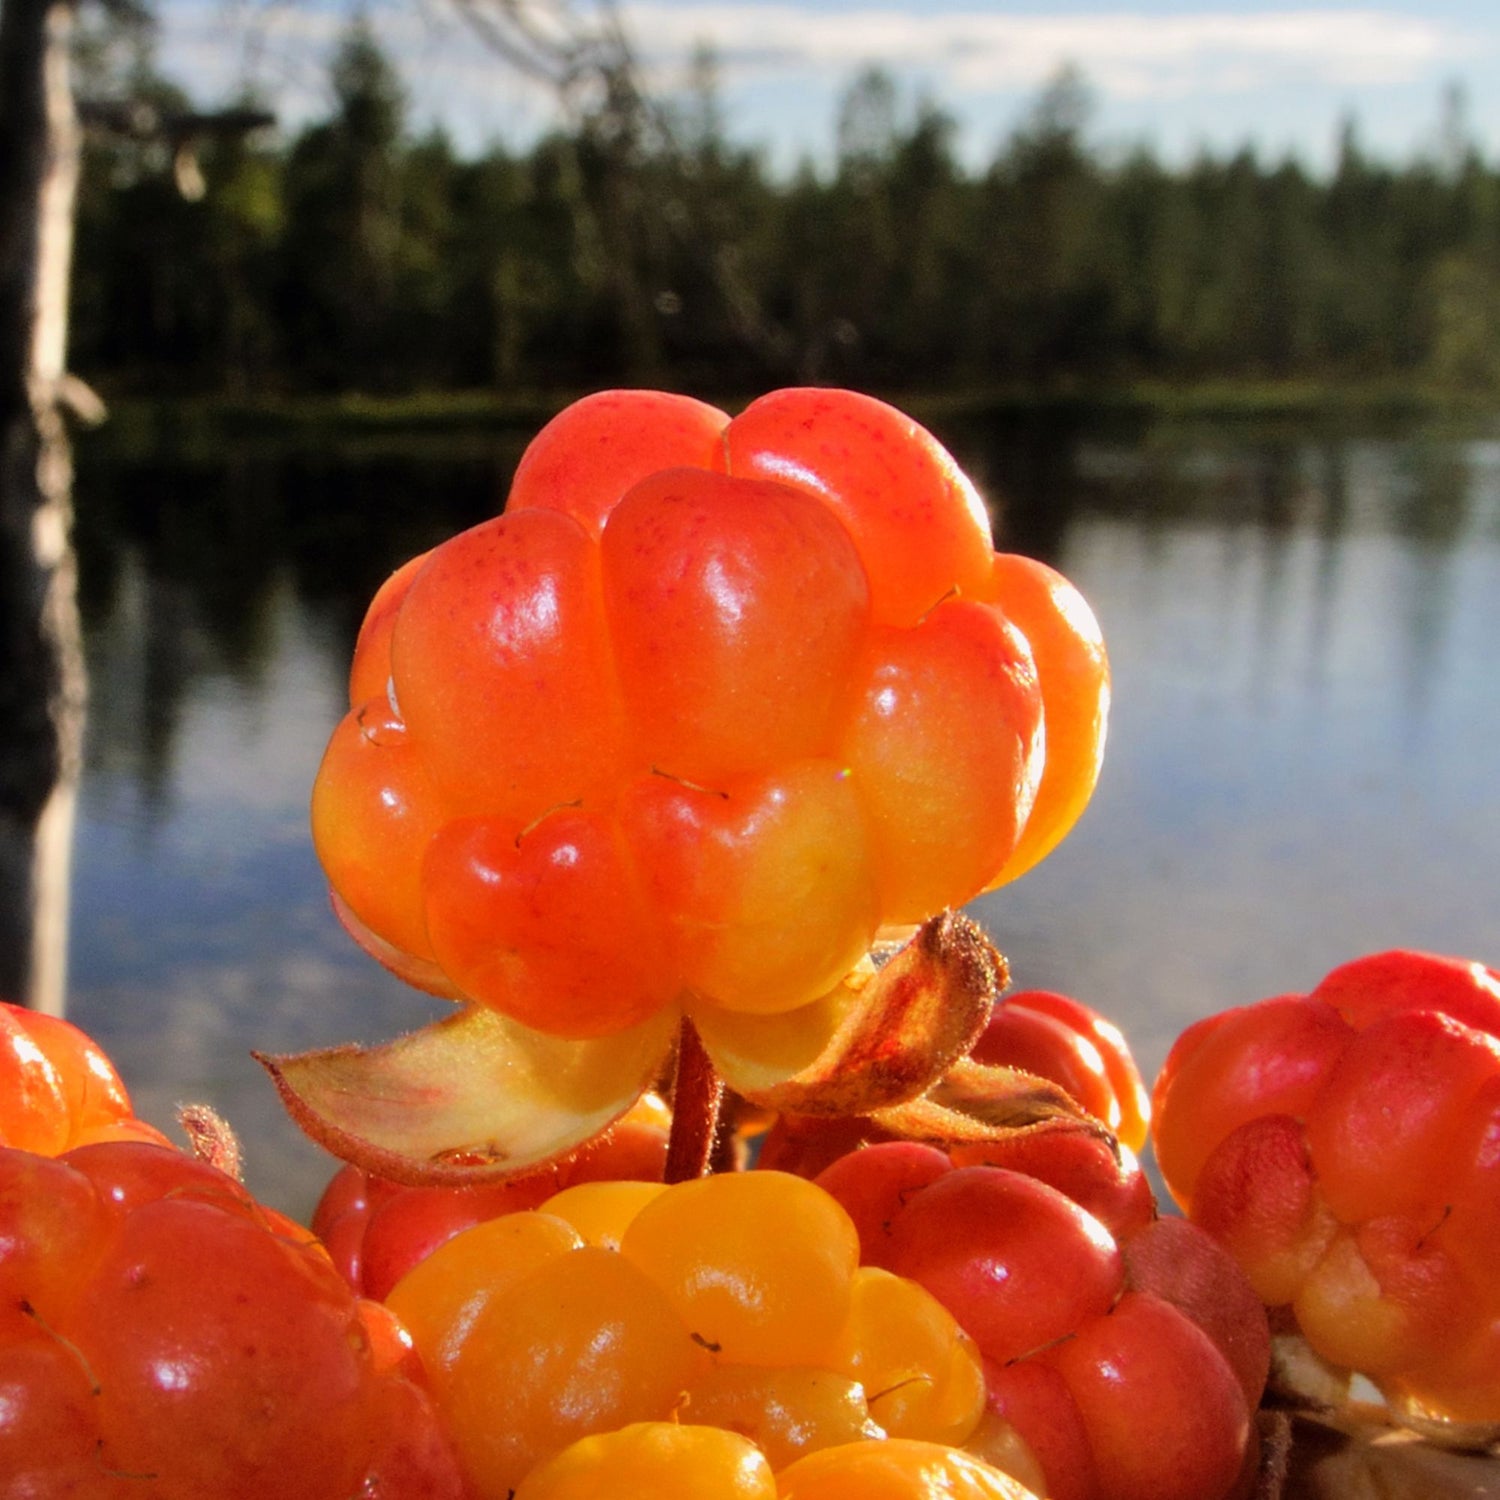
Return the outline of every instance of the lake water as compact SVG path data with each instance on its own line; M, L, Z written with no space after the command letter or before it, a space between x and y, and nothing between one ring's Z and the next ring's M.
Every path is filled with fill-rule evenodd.
M1010 959L1016 984L1065 989L1123 1024L1148 1075L1184 1024L1214 1009L1312 985L1329 967L1365 951L1408 945L1500 962L1500 440L1152 426L1127 431L1086 422L997 419L938 428L996 505L1002 543L1060 566L1088 595L1105 629L1114 668L1115 706L1101 787L1074 834L1041 868L973 908ZM441 1008L392 980L351 946L330 914L307 832L307 795L326 736L341 713L348 655L364 602L392 566L497 506L521 439L517 438L275 453L244 444L195 461L110 458L86 443L79 456L78 511L92 700L76 855L69 1014L111 1049L145 1115L168 1128L179 1101L213 1103L243 1135L252 1187L282 1209L305 1214L334 1164L291 1127L249 1050L288 1051L344 1040L375 1040L421 1024Z

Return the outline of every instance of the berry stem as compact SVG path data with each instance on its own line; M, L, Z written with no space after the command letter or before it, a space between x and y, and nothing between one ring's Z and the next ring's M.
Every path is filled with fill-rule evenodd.
M707 1175L723 1097L723 1084L691 1021L684 1016L680 1029L673 1100L673 1112L664 1177L666 1183L671 1184Z

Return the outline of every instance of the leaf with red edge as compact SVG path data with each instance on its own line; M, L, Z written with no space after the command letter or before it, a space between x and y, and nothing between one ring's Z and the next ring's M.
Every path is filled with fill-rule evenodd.
M466 1006L456 1014L390 1042L370 1047L351 1045L285 1056L255 1055L270 1073L291 1115L304 1132L336 1155L384 1178L411 1184L470 1184L526 1175L582 1146L618 1120L653 1082L670 1047L677 1017L669 1010L625 1032L589 1041L565 1040L534 1031L484 1007Z
M826 998L783 1015L736 1015L717 1009L691 1013L704 1046L729 1088L752 1103L782 1112L824 1116L864 1115L923 1095L976 1041L1007 978L1005 961L972 920L950 911L932 918L882 964L867 960Z

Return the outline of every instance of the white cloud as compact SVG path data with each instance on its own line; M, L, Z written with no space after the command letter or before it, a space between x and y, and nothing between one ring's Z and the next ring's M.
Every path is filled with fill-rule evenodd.
M941 101L964 125L962 148L980 157L1064 63L1080 68L1099 105L1099 124L1115 138L1151 137L1170 151L1257 141L1270 150L1326 151L1338 119L1352 109L1373 126L1377 145L1403 152L1430 126L1443 83L1467 75L1479 104L1474 123L1487 137L1500 139L1500 115L1486 85L1500 50L1497 27L1391 6L1342 9L1325 4L1255 13L1213 8L1190 14L1152 14L1150 0L1118 13L1102 7L1089 14L1001 13L969 0L961 8L881 7L875 2L833 9L781 0L621 0L625 22L659 89L677 87L695 47L707 42L715 52L731 131L742 140L765 143L784 164L830 147L836 99L858 68L874 64L888 68L904 86ZM164 67L206 101L224 97L249 78L270 93L288 130L328 110L326 61L351 12L341 1L224 7L221 0L164 0ZM454 0L378 0L369 13L408 80L417 124L445 123L464 150L495 140L522 145L555 118L551 95L501 62L462 21Z
M1014 89L1042 83L1064 62L1076 63L1101 90L1138 95L1264 87L1273 74L1315 76L1330 84L1409 80L1443 59L1464 56L1465 40L1456 30L1424 18L1375 10L1310 10L1248 15L1226 11L1187 15L1102 12L1090 15L998 14L972 10L929 11L845 10L830 14L808 6L738 3L676 5L637 0L625 9L635 34L646 39L652 59L678 59L702 41L719 51L726 73L809 68L847 73L852 61L920 71L959 92Z

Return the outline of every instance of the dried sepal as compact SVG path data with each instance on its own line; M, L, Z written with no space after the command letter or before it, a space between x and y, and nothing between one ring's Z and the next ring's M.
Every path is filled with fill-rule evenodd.
M871 1113L872 1122L891 1137L924 1141L946 1146L1001 1140L1022 1131L1058 1129L1085 1130L1113 1143L1113 1135L1058 1084L1017 1068L980 1064L962 1057L922 1097Z
M900 949L865 960L831 995L793 1012L774 1016L733 1015L718 1009L692 1013L704 1046L730 1089L751 1103L774 1111L821 1116L866 1115L922 1096L975 1043L1006 980L1006 963L974 922L951 910L929 920Z
M653 1083L670 1044L676 1017L666 1012L627 1031L598 1040L565 1040L537 1032L483 1007L467 1005L454 1015L387 1043L371 1046L349 1045L286 1056L255 1055L269 1071L290 1114L303 1131L334 1154L384 1178L411 1184L468 1184L523 1176L570 1154L611 1127Z
M196 1158L213 1166L238 1181L243 1181L243 1153L237 1135L226 1119L206 1103L185 1103L178 1107L176 1113L178 1122L188 1139L190 1152Z

